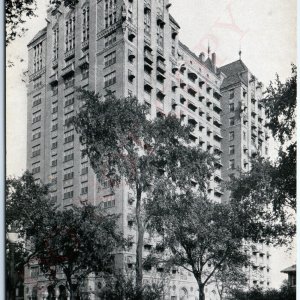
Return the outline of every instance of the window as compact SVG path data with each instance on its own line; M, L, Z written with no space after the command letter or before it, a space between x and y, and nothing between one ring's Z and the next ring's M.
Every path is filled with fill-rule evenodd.
M105 24L105 28L107 28L115 23L116 23L117 19L116 20L117 6L117 0L105 0L104 11Z
M51 167L56 167L57 165L57 159L55 159L51 161Z
M109 196L103 197L103 207L106 208L110 208L115 206L115 200L114 196L110 195Z
M33 278L38 278L39 272L39 268L38 266L34 266L30 268L30 277Z
M73 142L74 140L74 131L73 129L69 131L64 133L64 141L65 145L67 143Z
M163 47L164 43L164 29L162 27L158 26L157 27L157 44L159 47Z
M58 104L56 103L54 104L52 104L52 108L51 113L54 114L58 112Z
M82 182L81 185L81 195L89 194L88 193L88 182L86 181L87 182Z
M233 126L235 124L234 117L230 117L232 118L229 118L229 126Z
M243 131L243 140L246 141L246 133L247 132Z
M63 198L64 200L67 199L73 198L73 186L68 187L64 188L64 198Z
M41 136L41 128L36 128L38 129L33 130L32 135L32 140L35 140L40 138Z
M234 139L234 131L230 131L232 132L229 132L229 141L233 141Z
M116 72L114 71L109 74L104 76L104 86L105 88L112 85L116 83Z
M105 37L105 47L109 47L110 46L116 42L116 33L115 31L113 32L109 35Z
M74 86L75 82L75 79L73 74L72 76L70 76L66 77L64 81L65 85L65 89L69 88Z
M33 89L40 89L38 88L42 87L43 83L42 82L42 78L41 77L36 79L33 81Z
M71 15L69 19L66 22L65 26L66 30L65 43L65 48L66 52L70 51L70 50L74 49L75 45L75 16L73 15Z
M69 129L72 125L69 123L73 120L74 114L74 110L64 115L64 125L68 127Z
M89 40L89 7L87 7L83 9L82 14L82 21L83 19L82 28L82 41L84 42L88 40Z
M234 89L233 89L229 91L229 99L233 99L235 94Z
M32 166L32 174L36 174L40 172L40 162L35 162L37 163L33 163Z
M42 69L43 65L43 50L42 43L40 43L33 47L34 52L34 56L33 63L34 69L33 71L34 73Z
M74 94L69 94L71 95L66 96L64 106L65 108L71 106L73 103L74 105ZM73 107L71 110L72 110L75 108ZM65 112L66 114L66 111Z
M58 145L57 142L57 141L53 142L52 142L51 146L51 150L52 150L56 149Z
M235 169L235 160L233 159L232 158L229 162L229 169Z
M81 68L82 80L83 80L89 77L89 65L87 64L83 65Z
M64 170L64 181L70 180L73 179L74 176L73 167L69 168Z
M135 76L132 71L133 70L128 69L128 80L131 84L132 83L134 78L135 78Z
M231 155L235 153L234 146L235 145L230 145L229 148L229 154Z
M230 103L229 106L229 110L230 112L234 112L234 103Z
M58 59L59 43L59 29L57 26L54 30L53 28L53 60L57 60Z
M38 111L34 113L33 112L32 123L35 123L41 121L41 113L42 112Z
M70 161L74 159L74 156L73 149L70 149L64 152L64 162L66 162Z
M88 164L89 163L85 162L81 164L81 175L84 175L88 174Z
M150 35L151 31L151 11L152 10L148 9L146 11L145 9L144 22L144 32L149 35Z
M133 13L133 6L132 2L129 1L128 4L128 8L127 17L129 22L132 23L133 21L132 15Z
M112 65L116 63L116 51L113 52L109 54L104 57L104 63L105 67L111 66Z
M52 94L52 96L54 96L58 94L58 86L59 85L55 84L51 86Z
M58 123L57 122L53 122L52 124L51 131L55 131L58 130Z
M268 155L268 147L265 147L265 154Z
M35 107L39 105L40 103L41 105L41 95L40 94L38 95L33 97L32 107Z

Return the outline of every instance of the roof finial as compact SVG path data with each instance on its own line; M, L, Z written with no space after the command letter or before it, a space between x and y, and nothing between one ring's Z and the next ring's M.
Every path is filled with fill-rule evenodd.
M208 39L208 57L210 54L210 49L211 51L210 47L210 44Z
M242 54L241 43L240 43L239 56L240 61L241 60Z

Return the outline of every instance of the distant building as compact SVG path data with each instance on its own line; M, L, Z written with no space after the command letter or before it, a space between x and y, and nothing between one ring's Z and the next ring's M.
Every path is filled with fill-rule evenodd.
M292 265L292 266L285 269L280 272L283 273L288 274L288 283L290 287L292 287L296 288L296 265Z
M266 126L266 117L264 105L261 100L262 99L263 85L250 71L241 59L220 67L221 72L225 74L226 78L222 81L221 90L222 98L221 102L222 114L221 112L222 134L223 138L222 143L222 152L221 159L223 167L222 172L223 179L227 180L232 176L238 177L241 172L249 171L251 167L251 158L259 155L263 157L267 157L269 153L268 143L269 137L269 132ZM249 279L249 287L258 286L264 288L270 287L270 247L262 242L255 244L247 243L244 248L250 253L252 264L247 271ZM221 200L225 202L229 200L229 192L225 192Z

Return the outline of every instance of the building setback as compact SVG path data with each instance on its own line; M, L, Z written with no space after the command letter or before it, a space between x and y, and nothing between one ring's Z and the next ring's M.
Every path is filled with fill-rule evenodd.
M96 204L102 203L103 207L121 214L120 227L126 236L132 236L134 240L136 234L133 222L134 205L132 192L124 185L113 195L106 182L98 182L95 175L89 165L87 157L82 157L81 152L83 148L74 129L66 124L80 108L80 102L76 99L75 92L76 87L92 90L105 97L110 90L116 97L136 96L139 100L149 106L149 114L154 118L173 113L185 123L195 124L195 130L190 137L192 141L219 157L214 176L208 189L209 197L216 201L226 201L228 195L224 195L219 184L232 173L237 174L238 168L249 171L249 156L260 150L263 155L267 154L266 133L264 128L265 116L263 107L259 102L262 88L254 77L240 60L219 69L216 65L216 53L196 55L178 40L179 26L169 12L170 3L166 0L125 0L81 1L73 10L66 7L50 8L47 13L47 27L41 30L28 45L29 59L29 72L27 118L27 168L32 171L36 180L45 183L51 183L51 196L63 209L84 201ZM197 294L196 284L192 276L184 270L176 270L171 275L170 299L194 299ZM34 266L26 271L27 299L35 290L40 277ZM133 268L135 252L133 244L132 252L120 253L119 260L129 269ZM150 237L145 236L145 255L153 242ZM145 272L145 278L159 275L157 270L153 270L155 275ZM211 295L217 292L211 289Z

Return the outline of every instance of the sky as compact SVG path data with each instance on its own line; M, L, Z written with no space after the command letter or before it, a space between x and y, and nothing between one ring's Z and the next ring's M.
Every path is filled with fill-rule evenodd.
M216 52L218 66L224 65L238 59L240 49L242 59L251 71L266 85L275 78L277 72L283 81L291 74L291 63L296 63L296 0L192 0L169 0L172 4L170 12L180 25L179 39L198 55L202 51L207 53L208 43L212 52ZM24 79L23 73L27 68L27 44L39 30L46 26L46 12L48 0L37 0L38 8L37 13L38 17L27 20L28 31L24 36L11 43L7 48L7 60L13 61L15 65L6 71L6 169L7 176L19 176L26 168L26 86L22 79ZM295 255L291 252L287 252L283 249L278 249L273 252L271 268L272 286L278 288L286 275L280 273L281 270L295 263ZM275 154L274 149L271 154Z

